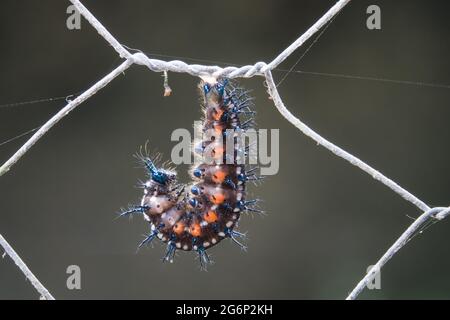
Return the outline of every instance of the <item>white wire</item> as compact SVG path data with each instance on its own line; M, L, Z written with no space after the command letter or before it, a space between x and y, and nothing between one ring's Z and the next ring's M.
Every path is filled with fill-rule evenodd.
M24 262L20 257L0 233L0 246L2 246L6 253L11 258L26 277L39 293L42 299L49 300L54 300L54 297L50 293L34 275Z

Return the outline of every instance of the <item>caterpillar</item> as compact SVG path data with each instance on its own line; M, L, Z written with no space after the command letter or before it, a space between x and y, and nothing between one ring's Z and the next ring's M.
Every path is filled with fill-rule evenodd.
M201 80L199 87L203 108L202 130L204 135L199 144L195 146L194 153L202 158L191 168L190 172L193 182L187 186L178 182L176 171L166 165L158 165L162 157L158 156L153 158L141 153L136 156L148 172L148 180L141 184L144 192L140 205L131 207L121 212L119 216L127 216L133 214L142 214L150 226L150 232L140 244L139 248L157 238L168 245L163 260L173 262L176 250L198 252L201 268L205 269L212 261L206 251L228 237L244 251L247 247L240 242L246 235L236 230L242 212L263 212L256 207L258 200L247 200L246 185L248 181L257 181L263 178L255 174L256 167L248 168L240 157L247 155L250 146L243 146L238 137L243 132L253 127L253 103L247 92L231 83L227 78L211 81ZM209 159L204 159L207 153Z

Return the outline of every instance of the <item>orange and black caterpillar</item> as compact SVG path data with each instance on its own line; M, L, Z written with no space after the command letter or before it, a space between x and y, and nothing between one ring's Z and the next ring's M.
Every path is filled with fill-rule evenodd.
M237 240L245 235L235 230L241 213L245 211L262 212L254 207L257 200L246 200L246 182L261 179L254 174L255 168L247 168L239 158L239 154L245 154L249 147L241 146L237 136L252 126L252 100L245 91L230 84L227 79L220 79L213 83L202 81L199 86L203 102L204 115L202 128L203 132L212 131L211 135L203 135L203 139L195 148L196 153L202 155L208 152L210 158L193 167L191 171L193 182L189 187L179 184L174 170L156 166L156 160L140 153L138 157L148 172L149 180L142 184L144 195L140 204L120 213L122 217L140 212L150 224L152 230L139 246L150 243L155 237L168 244L163 260L172 262L177 249L187 251L196 250L203 270L211 260L205 251L226 238L230 238L243 249L247 248ZM231 155L226 150L232 150ZM232 149L228 144L233 143ZM218 136L224 139L217 139Z

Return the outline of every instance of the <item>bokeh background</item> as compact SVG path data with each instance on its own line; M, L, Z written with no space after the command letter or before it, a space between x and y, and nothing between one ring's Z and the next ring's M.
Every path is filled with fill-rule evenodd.
M164 99L161 75L135 65L55 126L9 173L0 178L0 231L57 299L210 299L214 298L297 299L342 299L420 212L384 186L316 144L283 119L267 97L261 77L240 81L256 98L258 127L280 129L280 171L259 187L249 187L253 195L264 200L265 217L242 216L240 229L249 233L247 254L228 241L210 250L216 263L206 272L200 272L193 254L180 253L173 264L161 264L164 247L158 244L134 253L148 227L140 218L114 220L118 208L140 200L141 191L133 186L144 174L131 157L146 140L168 160L173 143L169 136L175 128L189 128L200 115L196 86L198 79L184 74L169 74L173 95ZM293 73L280 85L280 92L290 110L327 138L373 165L430 205L446 206L450 203L449 126L450 89ZM183 61L222 65L270 61L321 16L336 1L130 1L84 0L85 4L123 44L139 49L156 58L166 55L182 57ZM449 4L444 1L352 1L297 66L298 70L450 84ZM81 30L66 29L68 1L3 0L0 15L0 105L80 93L120 63L115 51L82 19ZM450 298L449 221L442 221L415 238L381 271L381 290L366 290L360 297L368 299ZM64 100L0 108L0 142L40 125L64 105ZM0 299L35 299L38 295L9 258L0 259ZM366 28L366 7L378 3L382 14L382 30L371 31ZM66 289L66 267L79 264L82 274L82 290ZM24 142L24 138L0 146L0 158L3 163ZM302 53L302 48L279 68L288 70ZM186 166L178 168L182 179L187 180ZM279 80L285 73L277 70L274 75ZM206 63L188 58L216 61Z

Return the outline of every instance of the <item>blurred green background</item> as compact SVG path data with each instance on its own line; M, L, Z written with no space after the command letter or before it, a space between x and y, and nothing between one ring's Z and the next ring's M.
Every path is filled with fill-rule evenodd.
M142 191L134 187L137 179L145 177L131 157L146 140L168 160L174 143L169 138L174 128L189 128L200 115L196 86L199 79L183 74L169 74L173 95L164 99L161 75L135 65L55 126L9 173L0 178L0 231L57 299L105 298L172 299L252 298L257 299L343 299L364 274L420 212L384 186L316 144L283 119L267 97L261 77L239 81L256 96L257 122L260 128L280 128L280 171L258 187L249 187L252 195L264 200L265 217L242 216L239 228L249 233L247 254L226 240L210 251L216 263L206 272L200 272L193 254L180 253L173 264L162 264L163 245L134 252L149 227L139 218L114 220L119 207L138 202ZM291 73L280 87L280 93L291 111L324 136L386 174L431 206L450 204L449 126L450 89ZM237 64L271 60L311 25L336 1L130 1L84 0L85 4L123 44L139 49L156 58L166 55L188 58ZM450 84L449 4L444 1L360 1L349 4L295 69L299 70ZM0 15L0 104L81 93L120 63L116 53L83 18L80 31L66 29L68 1L3 0ZM442 221L413 239L381 272L381 290L366 290L360 297L367 299L450 298L449 221ZM0 142L40 125L65 105L63 101L0 108ZM0 299L37 298L35 291L9 258L0 259ZM366 7L372 3L381 6L382 30L371 31L366 28ZM82 290L66 289L66 267L79 264L82 274ZM24 142L25 138L0 146L0 158L3 163ZM301 48L279 67L288 70L303 52ZM179 168L180 178L187 180L186 165ZM279 80L285 73L277 70L273 75Z

